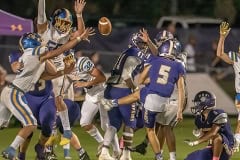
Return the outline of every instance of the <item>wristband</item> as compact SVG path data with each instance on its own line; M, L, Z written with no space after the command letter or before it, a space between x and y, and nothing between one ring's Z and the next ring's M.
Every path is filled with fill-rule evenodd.
M77 13L76 16L77 18L81 18L82 16L82 14Z
M79 42L83 39L79 36L77 38L76 36L77 42Z

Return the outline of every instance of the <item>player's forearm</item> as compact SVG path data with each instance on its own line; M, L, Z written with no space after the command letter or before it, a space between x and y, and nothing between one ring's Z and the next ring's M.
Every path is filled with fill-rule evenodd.
M158 49L156 45L150 40L152 39L148 39L147 44L153 55L158 55Z
M183 112L184 108L185 93L185 90L184 79L185 78L181 77L178 83L178 111L179 111Z
M106 81L106 77L104 76L101 76L97 77L94 79L90 81L88 81L86 86L84 87L87 87L97 85L101 83L104 83Z
M52 75L47 72L46 71L42 73L41 78L41 79L46 80L51 80L59 77L65 74L63 70L59 71L56 71L58 72L54 75Z
M78 38L75 38L65 44L54 50L50 51L47 53L41 56L40 55L40 60L43 61L47 60L48 59L52 59L50 58L56 57L61 54L68 50L73 48L74 47L82 40L81 37L76 37Z
M38 33L40 33L40 34L44 32L47 28L47 20L45 10L45 0L39 0L38 5L38 12L37 21L37 25Z
M131 104L138 101L140 98L140 90L137 90L137 91L129 95L118 99L118 104L120 105Z
M77 29L80 34L80 35L84 32L85 28L84 19L83 21L82 13L80 14L76 14L77 18L77 22L78 26L77 24Z
M218 57L227 63L232 64L233 62L226 54L225 52L224 54L224 49L225 37L220 35L220 36L217 48L217 57Z

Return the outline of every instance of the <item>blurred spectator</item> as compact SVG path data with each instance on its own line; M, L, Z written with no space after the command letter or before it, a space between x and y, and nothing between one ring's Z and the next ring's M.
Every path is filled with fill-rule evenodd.
M0 94L1 92L6 85L10 84L11 83L6 80L7 72L1 65L0 68Z
M96 52L91 53L90 58L94 64L96 68L100 69L98 70L103 70L103 68L101 64L100 63L100 54L99 53L95 51Z
M233 74L232 67L227 64L218 57L216 55L217 50L218 40L214 40L212 43L212 60L211 64L210 68L211 66L211 71L210 73L213 78L217 80L219 80L223 79L229 75L229 74Z
M83 52L79 50L75 52L75 58L78 59L78 58L83 56Z
M196 45L196 39L194 35L190 35L188 38L188 42L185 47L184 50L186 53L187 51L187 71L190 72L196 72L196 65L195 61L196 51L195 49Z

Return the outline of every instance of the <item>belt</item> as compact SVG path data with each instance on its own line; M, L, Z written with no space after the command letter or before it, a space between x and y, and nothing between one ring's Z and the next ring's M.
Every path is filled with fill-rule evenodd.
M8 86L8 87L13 88L25 94L25 92L21 89L12 83L11 82Z

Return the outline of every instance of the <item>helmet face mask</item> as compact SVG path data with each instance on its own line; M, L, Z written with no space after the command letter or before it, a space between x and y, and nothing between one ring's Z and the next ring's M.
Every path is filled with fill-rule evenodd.
M176 48L174 46L174 41L170 40L169 40L162 42L162 43L158 48L158 53L159 51L158 55L162 57L170 58L171 59L175 59L176 57Z
M165 30L161 31L156 35L156 37L154 39L155 42L158 47L161 46L162 43L166 41L174 39L174 37L172 33Z
M64 8L60 9L55 10L51 18L51 22L54 27L58 32L63 33L68 33L72 28L72 27L73 22L72 15L69 10L68 10Z
M147 42L145 42L139 37L140 35L140 33L134 33L131 37L130 39L129 46L133 46L137 48L143 52L144 53L146 53L147 49L148 49L148 45L145 43Z
M19 49L22 53L25 49L30 48L34 48L41 45L42 42L42 38L36 33L29 33L31 32L23 34L21 38L19 40Z
M202 91L198 92L195 96L193 101L194 105L195 106L191 107L191 112L196 115L199 115L200 114L207 109L213 109L215 107L216 103L216 99L215 95L207 91Z

